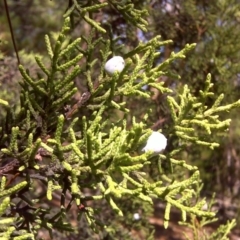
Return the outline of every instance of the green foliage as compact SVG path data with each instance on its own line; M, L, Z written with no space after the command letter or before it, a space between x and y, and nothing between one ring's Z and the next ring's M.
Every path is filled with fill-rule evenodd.
M183 222L179 224L184 225L185 225L192 229L193 235L194 236L190 238L187 233L184 233L186 239L194 239L198 240L202 239L206 240L211 239L209 240L222 239L220 240L229 239L228 235L236 225L236 220L234 219L230 221L229 221L224 225L225 224L220 225L216 231L212 233L208 233L204 228L206 226L218 221L218 218L214 218L210 219L204 218L199 219L195 216L194 215L190 215L190 219L189 223L185 223ZM210 211L214 207L215 199L214 193L213 196L211 200L207 205L207 210Z
M10 198L9 196L13 194L19 191L27 186L27 182L25 181L17 184L7 189L6 188L6 177L2 177L1 182L1 191L0 198L1 196L0 213L1 217L0 224L0 233L1 239L10 239L10 236L14 233L16 234L15 235L12 239L16 240L21 239L25 239L32 238L35 236L31 233L27 233L25 230L17 231L17 229L14 225L18 218L14 217L6 216L6 211L7 213L9 206L10 208ZM8 196L8 197L3 198L4 196Z
M178 104L173 97L170 96L166 99L168 100L168 104L171 110L171 115L174 122L174 126L176 135L180 138L199 145L208 146L213 149L214 147L218 147L220 145L217 143L211 143L203 140L209 138L214 131L217 131L227 129L230 124L231 119L229 119L222 121L219 120L219 115L215 115L224 111L228 111L236 107L240 107L240 101L238 100L237 102L223 106L220 105L224 97L224 94L222 94L217 98L213 104L210 109L205 105L208 98L214 95L214 93L210 91L213 85L210 81L212 76L208 75L204 91L200 90L200 94L199 98L193 96L190 92L190 90L186 84L183 89L183 93L179 95L180 103ZM196 132L194 131L199 128L203 130L201 130ZM197 136L194 135L197 134ZM208 135L208 137L205 136Z
M195 1L191 0L179 1L167 1L163 0L154 2L150 14L151 29L155 34L160 34L164 40L169 39L173 40L173 45L165 47L162 51L162 56L165 60L169 56L172 50L182 49L186 43L197 43L195 50L184 59L173 64L172 67L177 73L184 77L178 82L170 78L165 79L166 86L171 86L174 81L176 89L181 89L184 84L191 86L194 96L198 96L200 90L204 88L204 80L209 72L211 73L213 86L211 91L215 94L205 104L212 107L213 102L224 93L224 98L221 103L227 104L231 103L239 99L239 66L240 46L238 40L240 36L239 19L239 2L235 0L207 1ZM239 161L236 157L235 153L239 154L239 120L237 111L232 111L227 114L232 120L227 137L219 131L214 137L216 142L221 142L221 147L216 151L209 151L203 150L197 146L186 149L185 156L188 155L188 161L197 164L202 173L202 178L205 184L205 191L216 191L227 198L237 199L238 193L238 183L239 179L238 166ZM161 116L168 117L165 110L159 112ZM145 38L151 39L146 33ZM156 100L160 101L161 96ZM201 159L201 161L196 161L196 159Z
M4 198L0 206L0 213L4 214L2 237L6 239L36 239L40 230L47 229L51 238L55 238L56 230L64 236L78 231L70 223L71 210L75 207L79 222L85 222L87 230L113 240L121 231L116 230L117 226L121 226L123 239L131 239L131 228L140 229L132 222L132 215L136 210L135 204L144 212L152 211L153 200L158 199L165 203L164 228L168 227L172 207L177 208L181 213L183 222L188 221L188 216L200 218L210 222L214 217L216 212L203 210L206 199L199 199L200 170L180 157L185 147L199 145L212 149L220 145L210 136L214 133L227 130L230 124L230 119L226 119L219 114L240 106L239 101L224 105L222 93L211 105L207 104L213 93L210 73L205 80L203 89L199 91L199 96L194 96L195 90L189 85L185 85L178 91L157 80L161 77L179 78L170 67L177 62L183 60L195 48L197 44L186 44L182 50L173 53L160 64L156 64L160 55L159 48L169 46L173 41L162 41L159 35L148 41L124 50L118 40L107 36L105 26L94 20L94 13L110 7L118 10L128 22L145 31L147 23L142 17L147 15L146 9L140 11L129 1L109 1L105 3L87 4L73 1L66 12L62 30L55 39L46 34L45 41L48 58L34 57L40 70L35 76L22 65L18 66L22 76L20 100L20 111L14 111L4 100L0 101L6 108L6 118L2 125L0 138L1 158L1 175L13 172L14 176L7 179L2 175L0 197ZM139 116L129 118L131 110L128 102L136 97L145 101L151 99L152 93L150 89L144 91L146 85L157 90L166 97L165 103L171 118L167 134L169 146L164 153L156 154L141 151L152 131L148 122L149 113L143 109ZM125 69L108 77L104 70L104 66L108 58L115 54L114 49L120 52L126 61ZM73 40L70 33L74 26L76 15L87 23L90 31ZM217 230L210 238L225 237L234 225L234 220ZM77 100L72 99L78 91L74 81L79 77L85 89ZM113 222L104 218L100 212L103 206L118 219ZM152 233L149 229L145 217L140 221L148 235L148 239L152 239ZM53 208L44 203L58 200L58 205ZM91 234L86 234L85 239L90 238ZM41 189L40 193L36 192L37 187ZM6 212L9 206L11 213ZM11 215L15 211L14 219ZM82 230L80 225L79 236Z

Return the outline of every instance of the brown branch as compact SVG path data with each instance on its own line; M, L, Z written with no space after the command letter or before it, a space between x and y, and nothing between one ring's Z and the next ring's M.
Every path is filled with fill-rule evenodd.
M14 51L15 51L18 63L19 66L20 63L20 59L18 54L18 50L17 49L15 40L13 30L11 21L10 17L9 10L7 2L7 0L4 0L5 10L6 10L7 18L10 30L12 42L14 47Z
M76 113L78 109L82 107L89 99L91 97L91 93L88 91L86 92L84 92L81 97L79 101L73 105L65 115L66 119L71 119L71 117L74 116L72 115Z
M0 176L4 174L8 173L13 170L17 167L19 166L19 161L18 159L14 159L5 165L1 167L0 168Z

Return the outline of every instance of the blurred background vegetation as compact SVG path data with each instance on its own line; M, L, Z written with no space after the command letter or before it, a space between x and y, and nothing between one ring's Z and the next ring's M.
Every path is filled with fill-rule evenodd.
M181 89L184 84L188 84L196 96L203 87L207 74L211 72L215 95L207 104L211 105L222 91L225 95L224 104L231 103L240 98L240 0L218 0L214 1L200 0L132 0L136 8L146 8L150 13L147 19L149 23L149 30L145 33L129 24L118 11L111 5L96 13L94 17L107 29L106 38L110 36L119 40L113 45L115 53L123 55L142 41L147 41L156 35L160 34L163 40L173 39L173 44L159 49L161 53L156 65L170 56L171 51L179 51L188 43L197 43L196 48L185 59L173 63L172 68L176 74L182 77L178 80L172 77L159 78L159 82L163 80L165 85L177 91ZM240 189L240 130L239 109L227 114L226 118L231 118L232 122L229 131L213 136L220 145L214 152L201 147L189 145L179 158L199 167L204 186L202 194L210 198L213 192L216 192L217 207L219 211L219 217L224 222L228 219L237 218L238 229L240 225L240 203L239 199ZM46 52L44 41L44 35L48 33L54 38L56 32L60 30L63 21L63 17L72 1L60 0L31 0L21 1L8 1L11 20L21 64L27 67L31 73L37 74L37 69L34 60L35 55L45 56ZM17 61L12 42L3 1L0 1L0 10L0 97L10 102L17 109L19 97L19 87L18 82L20 78L18 71ZM169 112L163 100L165 96L158 92L153 92L152 100L148 102L134 98L128 102L132 116L136 116L141 119L138 109L142 112L145 107L148 112L149 106L154 109L148 120L149 125L155 130L162 128L166 134L171 123ZM79 18L75 11L71 16L72 32L73 36L83 35L89 31L89 26ZM75 80L80 92L85 91L80 76ZM174 148L174 139L172 145L168 148ZM156 209L160 205L156 202ZM4 116L1 110L0 116Z

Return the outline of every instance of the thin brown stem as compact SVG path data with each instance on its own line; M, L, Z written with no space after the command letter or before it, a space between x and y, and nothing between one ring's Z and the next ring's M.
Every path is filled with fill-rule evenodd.
M18 63L19 66L20 63L20 59L18 54L18 50L17 49L15 40L13 30L11 21L10 17L9 10L7 2L7 0L4 0L5 10L6 10L7 18L10 30L12 42L14 47L14 51L15 51Z

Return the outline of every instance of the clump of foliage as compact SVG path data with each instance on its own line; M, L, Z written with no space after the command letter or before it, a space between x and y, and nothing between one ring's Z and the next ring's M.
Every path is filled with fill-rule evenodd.
M240 106L240 100L226 105L222 105L223 93L209 106L205 104L213 94L210 74L208 75L203 89L199 90L199 96L194 96L191 87L185 84L177 93L173 87L166 87L163 82L156 81L161 77L181 78L171 71L171 64L182 59L194 48L196 44L186 44L182 50L173 53L164 61L157 65L157 59L161 55L160 48L173 42L169 40L163 41L157 36L128 50L124 50L120 40L109 33L112 27L102 25L94 19L94 13L105 8L113 8L120 12L125 19L143 31L147 31L147 22L142 18L148 12L137 8L131 3L108 1L104 3L87 4L74 1L64 16L64 23L61 31L56 39L44 36L48 55L48 62L36 56L36 63L41 70L34 76L21 64L18 69L22 75L20 101L20 110L15 112L5 100L0 101L7 114L1 128L0 142L1 156L1 223L0 234L3 239L38 239L40 230L46 229L52 239L55 235L78 235L78 239L94 239L94 234L116 240L116 235L132 239L131 226L139 229L127 211L144 211L152 208L154 198L165 202L164 227L168 227L171 209L176 208L181 212L183 222L187 222L187 216L194 216L214 221L215 212L203 209L206 199L198 199L199 193L200 172L197 167L189 164L179 157L186 146L199 145L212 150L220 145L211 136L219 131L227 131L231 119L224 119L218 115ZM168 139L168 147L162 154L154 155L150 152L141 151L152 131L148 119L152 112L145 109L134 117L130 110L129 99L135 98L150 102L152 94L151 89L155 89L163 95L171 117L168 130L165 134ZM104 68L106 61L117 53L124 57L126 65L122 72L117 72L110 76L105 73ZM70 31L76 17L84 19L90 31L76 39L71 38ZM235 222L227 223L224 234L221 227L216 233L217 239L230 231ZM81 225L75 227L70 224L73 210ZM76 84L85 86L78 96ZM117 216L117 221L110 223L110 216ZM154 235L150 232L145 235L150 239ZM148 223L142 218L142 226ZM117 227L123 231L116 231Z
M170 78L165 79L166 86L170 86L174 83L176 88L181 88L185 84L191 85L194 95L198 95L200 89L204 87L204 80L208 73L212 74L213 91L216 95L206 101L206 105L210 106L219 95L224 92L225 96L223 100L224 105L239 100L239 69L240 45L238 40L240 36L239 19L239 14L240 10L238 1L234 0L208 1L194 1L190 0L180 1L172 1L161 0L153 2L151 10L151 34L160 34L163 40L168 39L172 39L174 44L166 46L162 49L162 59L167 59L173 50L182 49L186 43L197 43L197 47L184 59L173 64L172 69L182 76L182 80L177 82ZM239 160L237 156L239 153L239 120L237 111L232 111L228 115L232 120L228 136L224 138L220 131L215 137L216 141L221 142L221 147L216 151L210 151L194 148L196 147L186 149L188 160L197 165L202 172L202 178L205 184L204 191L210 193L213 189L218 192L217 197L225 196L223 197L236 200L239 193L239 168L238 166ZM165 116L164 111L160 111L159 116ZM149 35L145 34L145 38L149 39ZM157 102L161 101L160 95ZM196 161L199 157L202 161Z

